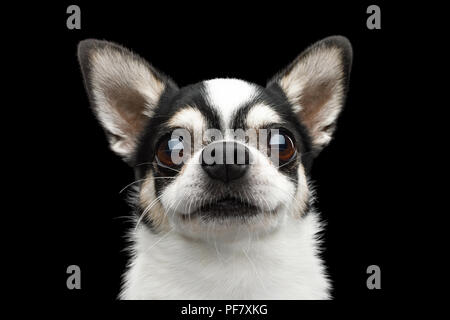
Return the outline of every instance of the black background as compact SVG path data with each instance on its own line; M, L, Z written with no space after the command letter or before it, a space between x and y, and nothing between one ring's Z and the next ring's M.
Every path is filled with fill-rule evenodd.
M45 208L45 219L30 217L30 221L39 220L37 241L46 249L35 254L45 269L45 297L67 301L114 301L119 293L121 277L127 261L125 235L130 225L130 209L125 201L126 193L119 194L120 190L134 179L132 170L109 150L104 134L89 108L76 55L77 42L86 38L104 39L119 43L141 55L157 68L172 77L179 86L217 77L236 77L263 85L274 74L289 63L307 46L327 36L338 34L348 37L353 46L354 57L347 103L340 117L334 139L315 161L312 172L318 196L317 208L327 222L323 256L333 283L335 303L358 300L376 304L395 296L394 289L400 279L394 275L399 266L394 263L394 257L398 258L400 234L395 221L400 211L397 197L399 173L395 155L401 148L396 138L400 133L396 125L402 106L396 104L394 96L398 89L398 80L392 74L398 67L399 60L394 52L402 32L396 22L394 9L381 2L382 30L368 30L366 26L366 9L372 2L347 5L275 2L275 4L210 2L193 6L173 3L155 4L128 1L118 4L63 1L45 8L45 20L41 26L39 41L30 36L28 48L47 59L34 61L46 69L35 83L47 97L39 114L40 119L45 120L36 134L46 142L44 146L30 142L28 148L36 152L42 176L37 192L45 195L38 198ZM72 264L80 265L82 272L82 290L66 290L66 267ZM81 9L81 30L67 30L66 25L66 7L77 3ZM366 268L373 263L381 267L381 290L368 290L366 286Z

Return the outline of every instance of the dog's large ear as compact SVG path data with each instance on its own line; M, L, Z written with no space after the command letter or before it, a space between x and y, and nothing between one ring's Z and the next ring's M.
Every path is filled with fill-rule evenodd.
M278 86L282 89L298 116L300 121L307 129L311 137L314 151L318 153L331 140L335 127L336 119L344 104L352 61L352 48L350 42L343 36L332 36L315 43L298 56L288 67L269 81L268 86Z
M78 56L91 105L98 119L104 128L112 150L128 161L133 153L138 139L148 120L152 115L159 100L167 88L177 89L176 85L168 78L159 72L137 55L119 45L105 41L89 39L80 42L78 46Z

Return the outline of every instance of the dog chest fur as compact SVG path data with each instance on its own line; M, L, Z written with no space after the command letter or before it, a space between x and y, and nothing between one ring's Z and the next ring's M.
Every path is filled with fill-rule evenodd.
M311 212L301 219L287 219L277 232L257 239L249 238L227 244L188 240L177 233L168 233L161 235L150 233L143 227L137 230L134 236L133 255L121 295L121 299L291 299L329 299L329 284L321 262L318 256L318 233L322 229L316 213Z

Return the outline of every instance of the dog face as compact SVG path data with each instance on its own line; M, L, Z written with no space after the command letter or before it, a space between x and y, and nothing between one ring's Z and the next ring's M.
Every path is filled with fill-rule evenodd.
M80 42L78 54L92 108L105 131L112 149L134 168L138 184L136 202L139 223L143 222L155 232L172 229L188 237L206 239L235 239L249 235L261 235L271 232L287 221L287 217L299 218L307 211L311 196L307 181L307 174L312 160L331 139L337 117L343 107L351 64L352 50L348 40L342 37L329 37L315 44L307 49L264 87L236 79L214 79L180 88L170 79L158 71L137 55L118 45L106 41L87 40Z

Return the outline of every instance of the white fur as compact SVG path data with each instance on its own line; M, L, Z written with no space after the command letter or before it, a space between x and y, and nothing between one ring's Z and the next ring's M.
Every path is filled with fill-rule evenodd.
M318 244L317 233L322 229L316 213L312 212L302 219L290 217L276 231L256 239L251 237L230 243L217 242L213 243L189 239L173 231L162 234L154 234L141 227L134 236L133 256L129 270L126 275L124 288L120 296L123 299L329 299L329 283L318 255Z
M253 106L252 106L247 115L246 121L249 128L259 128L269 124L276 123L282 123L280 116L270 107L261 103L259 103Z
M255 85L239 79L212 79L204 82L208 98L210 103L220 114L222 118L224 127L228 127L233 114L240 107L247 101L249 101L257 92Z
M193 131L206 129L206 121L204 117L201 112L197 109L190 106L186 106L186 107L182 109L175 113L175 115L171 117L169 121L169 125L175 128L185 128Z
M295 188L292 182L284 175L278 172L275 166L270 163L269 159L255 148L251 146L247 146L253 158L254 162L249 168L248 179L246 183L248 190L243 191L241 195L243 198L255 196L258 202L262 202L261 206L267 211L275 210L283 205L283 203L291 203L294 196ZM197 150L185 165L184 170L178 176L164 191L160 201L169 215L188 214L194 211L201 206L208 196L205 192L205 186L209 182L209 178L197 160L200 156L201 150ZM306 184L306 176L299 176L299 181L301 185ZM301 191L307 195L307 189ZM233 188L232 184L229 188Z

